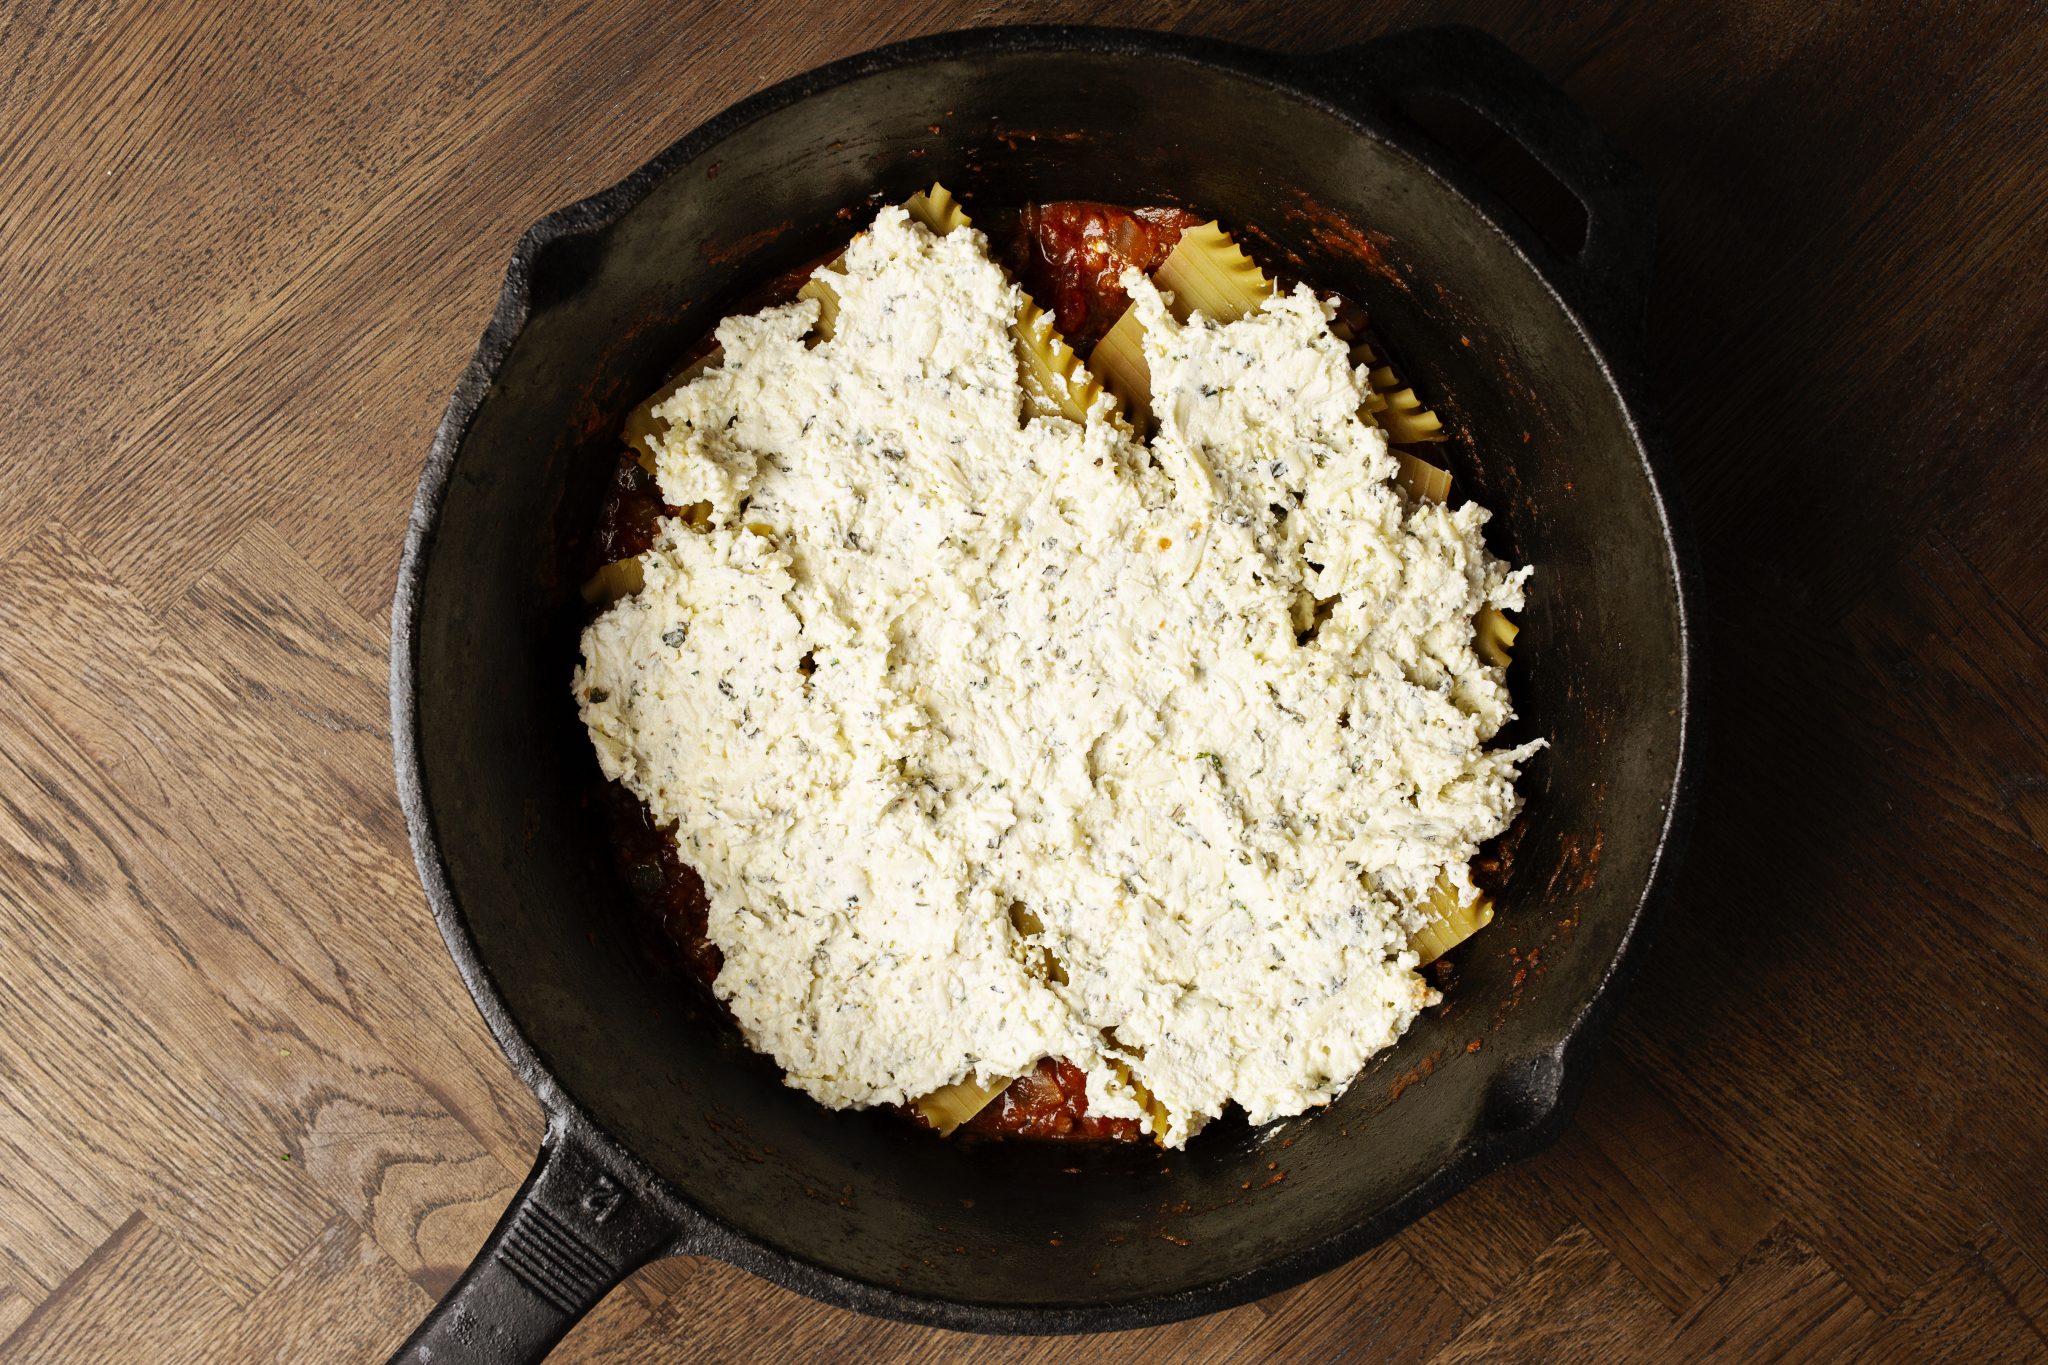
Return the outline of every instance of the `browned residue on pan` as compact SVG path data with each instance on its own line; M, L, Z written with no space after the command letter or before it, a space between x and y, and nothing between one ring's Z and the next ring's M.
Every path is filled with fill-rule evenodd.
M778 224L743 236L723 245L707 242L702 249L706 261L713 265L722 265L732 260L746 256L772 242L791 229L793 225L789 219Z
M1416 1067L1398 1077L1389 1089L1388 1096L1389 1102L1396 1101L1406 1089L1433 1074L1443 1051L1438 1049L1422 1059Z
M1557 841L1557 860L1543 883L1542 901L1560 911L1538 943L1525 950L1511 943L1506 951L1514 970L1507 993L1495 1006L1490 1027L1493 1032L1503 1027L1509 1014L1520 1004L1529 985L1549 971L1544 955L1556 953L1559 941L1572 933L1579 923L1580 905L1596 884L1605 833L1596 825L1589 841L1567 832ZM1479 1049L1468 1043L1468 1053Z
M817 1202L835 1206L842 1209L851 1210L855 1207L854 1187L850 1185L843 1186L837 1194L806 1183L801 1185L801 1190L804 1196Z
M1008 128L997 126L991 130L991 135L1008 149L1016 152L1021 144L1049 141L1067 145L1072 145L1091 140L1097 136L1093 131L1078 129L1059 129L1049 130Z
M1561 890L1565 897L1576 898L1590 891L1597 877L1598 866L1604 843L1604 832L1596 825L1590 843L1582 843L1578 836L1568 833L1560 837L1558 844L1558 860L1551 870L1544 886L1544 899L1557 900Z
M1303 191L1295 190L1290 193L1293 202L1282 207L1283 215L1289 222L1300 225L1317 245L1331 254L1353 260L1405 293L1410 289L1408 282L1387 260L1383 249L1394 245L1387 234L1365 230Z
M1474 860L1471 869L1475 883L1485 891L1498 893L1510 884L1522 843L1530 827L1529 815L1526 808L1512 821L1507 830L1485 847Z

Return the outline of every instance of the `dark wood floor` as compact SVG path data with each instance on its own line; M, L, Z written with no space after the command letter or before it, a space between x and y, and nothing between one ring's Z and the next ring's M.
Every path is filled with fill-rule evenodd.
M483 1033L425 914L391 787L384 688L387 605L406 507L443 400L488 315L512 241L533 217L610 182L706 115L771 80L886 39L973 22L1046 17L1182 28L1299 51L1450 17L1490 26L1566 87L1655 179L1663 212L1652 320L1655 394L1704 545L1712 758L1690 862L1577 1122L1553 1151L1487 1181L1345 1270L1225 1316L1117 1341L1154 1359L2037 1358L2048 1356L2048 573L2048 99L2048 23L2039 4L1123 4L785 5L770 18L701 3L316 6L17 0L0 6L0 987L0 1358L10 1362L368 1360L392 1348L476 1248L532 1159L539 1114ZM563 1360L1095 1359L1089 1342L981 1340L874 1322L816 1305L714 1263L672 1262L643 1271L562 1347Z

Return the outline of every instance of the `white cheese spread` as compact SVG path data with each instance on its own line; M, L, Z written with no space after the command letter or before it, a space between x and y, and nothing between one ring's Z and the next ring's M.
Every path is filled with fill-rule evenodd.
M1484 509L1404 501L1383 434L1357 416L1365 388L1315 296L1300 287L1233 323L1177 322L1142 275L1125 278L1143 318L1159 432L1148 446L1113 418L1106 397L1084 423L1029 415L1009 327L1021 298L972 229L938 236L889 207L823 276L841 300L833 338L809 338L818 305L805 300L721 323L722 361L658 408L657 481L670 505L711 504L708 530L668 519L642 562L644 587L588 627L574 689L603 770L645 801L707 883L710 937L725 957L715 988L752 1044L775 1058L791 1083L834 1108L906 1101L968 1076L1018 1076L1043 1057L1066 1057L1088 1072L1090 1113L1139 1118L1172 1146L1235 1100L1255 1124L1328 1102L1434 998L1406 944L1424 894L1445 873L1469 897L1468 859L1515 814L1517 764L1536 748L1486 749L1511 712L1502 674L1474 654L1474 613L1521 606L1523 578L1483 548ZM1112 1062L1164 1106L1161 1125Z

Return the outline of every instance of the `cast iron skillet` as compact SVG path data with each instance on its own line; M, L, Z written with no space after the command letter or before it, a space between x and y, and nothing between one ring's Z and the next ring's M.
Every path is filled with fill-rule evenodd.
M393 612L392 699L397 778L426 892L455 961L495 1037L549 1116L536 1168L466 1274L398 1355L405 1361L535 1361L616 1282L658 1255L712 1255L839 1306L953 1328L1040 1333L1135 1326L1204 1313L1276 1291L1344 1261L1555 1132L1683 821L1690 672L1686 546L1642 426L1639 367L1651 217L1643 188L1568 102L1504 48L1472 30L1433 29L1297 59L1158 33L1009 27L951 34L872 51L782 83L722 113L611 190L542 219L518 244L495 314L435 439L412 516ZM623 413L750 287L838 246L877 205L938 178L975 206L1070 198L1187 205L1243 230L1268 266L1361 299L1460 439L1446 449L1463 489L1495 510L1494 548L1538 568L1513 679L1524 732L1551 740L1523 780L1531 811L1496 924L1461 952L1449 1009L1432 1011L1328 1110L1257 1130L1226 1118L1178 1153L1137 1146L945 1143L885 1113L831 1113L779 1083L773 1068L678 1007L676 989L640 964L616 908L624 902L589 795L595 767L569 696L584 545ZM1401 102L1430 94L1469 104L1530 151L1584 206L1584 249L1559 254L1403 119Z

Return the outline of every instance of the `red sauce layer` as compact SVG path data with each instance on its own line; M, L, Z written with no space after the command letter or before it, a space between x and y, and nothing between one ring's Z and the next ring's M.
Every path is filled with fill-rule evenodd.
M602 505L596 531L592 569L624 558L638 556L653 545L659 518L673 511L664 504L653 476L646 472L632 453L622 450Z
M657 966L667 974L694 978L708 992L722 966L722 953L708 938L708 894L702 879L682 859L674 837L656 827L645 805L618 784L606 783L601 797L615 861L639 912L643 940Z
M1034 1071L1014 1081L1003 1093L957 1131L979 1135L1064 1140L1135 1140L1142 1135L1137 1119L1096 1117L1087 1113L1086 1073L1066 1059L1041 1059Z
M1185 230L1205 220L1176 208L1156 207L1130 209L1086 201L1061 201L1023 207L1014 217L994 216L988 230L997 255L1038 304L1054 311L1060 332L1084 357L1118 319L1130 301L1117 280L1129 266L1148 274L1162 264Z

